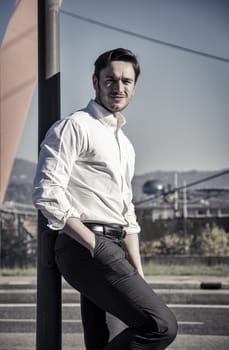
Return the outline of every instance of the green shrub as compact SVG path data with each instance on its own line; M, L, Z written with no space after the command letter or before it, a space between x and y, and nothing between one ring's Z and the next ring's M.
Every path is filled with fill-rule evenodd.
M165 236L160 240L161 252L161 254L166 255L175 255L185 253L185 250L187 246L187 243L189 246L189 244L183 235L182 236L178 234L169 234Z
M181 254L185 252L185 248L190 246L190 243L188 239L185 239L183 235L175 234L168 234L163 237L159 240L140 242L140 248L141 254L150 256L151 255L173 255Z
M146 256L159 255L161 254L161 250L160 241L154 240L156 241L140 241L140 248L141 254Z
M140 242L140 248L141 254L148 256L157 255L170 255L191 254L195 255L196 254L204 256L225 256L229 255L229 234L225 232L225 230L215 225L211 226L207 223L206 226L199 232L195 234L191 235L187 233L186 238L183 233L179 233L168 234L161 238L157 240L145 241Z
M229 236L222 228L218 227L215 224L212 228L211 226L207 224L198 237L196 237L195 242L191 248L191 250L195 250L196 254L211 256L224 256L229 255Z

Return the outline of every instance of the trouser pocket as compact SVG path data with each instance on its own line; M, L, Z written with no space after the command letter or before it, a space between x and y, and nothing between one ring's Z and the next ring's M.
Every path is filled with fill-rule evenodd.
M126 258L126 254L125 250L121 247L120 241L116 241L111 239L104 236L96 235L96 244L95 248L94 259L96 266L100 271L102 270L106 279L113 280L125 277L133 274L136 270L129 262Z

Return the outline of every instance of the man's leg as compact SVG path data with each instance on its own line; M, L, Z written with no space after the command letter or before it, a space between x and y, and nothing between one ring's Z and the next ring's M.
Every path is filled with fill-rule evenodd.
M97 344L99 344L98 348L101 349L111 340L125 329L128 327L117 318L110 314L106 312L96 305L86 297L81 294L81 314L82 322L84 333L84 341L87 349L96 349Z
M106 312L100 308L91 301L86 297L81 294L81 313L82 321L84 332L84 340L86 349L103 349L108 342L109 338L109 331L106 320Z
M96 243L95 256L93 259L88 250L76 242L64 235L57 238L56 251L56 257L58 266L61 272L67 281L101 309L105 310L114 315L128 325L127 329L117 336L109 343L102 348L97 347L93 349L106 350L164 350L172 341L176 335L177 324L173 314L152 290L144 280L140 277L131 264L126 260L124 251L114 242L104 237L97 236Z

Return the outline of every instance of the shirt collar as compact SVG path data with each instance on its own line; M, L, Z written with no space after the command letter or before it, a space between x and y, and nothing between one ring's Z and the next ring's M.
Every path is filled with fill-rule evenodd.
M87 105L87 109L92 116L97 119L106 126L115 130L116 130L122 127L126 124L126 120L124 116L120 113L120 117L121 117L120 121L118 124L117 118L115 118L113 114L95 101L96 100L90 100L89 104Z

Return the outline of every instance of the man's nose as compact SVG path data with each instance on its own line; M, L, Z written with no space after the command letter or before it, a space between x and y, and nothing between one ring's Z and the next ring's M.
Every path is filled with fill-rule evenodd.
M124 86L121 80L116 80L114 86L114 91L117 92L123 92L123 88Z

